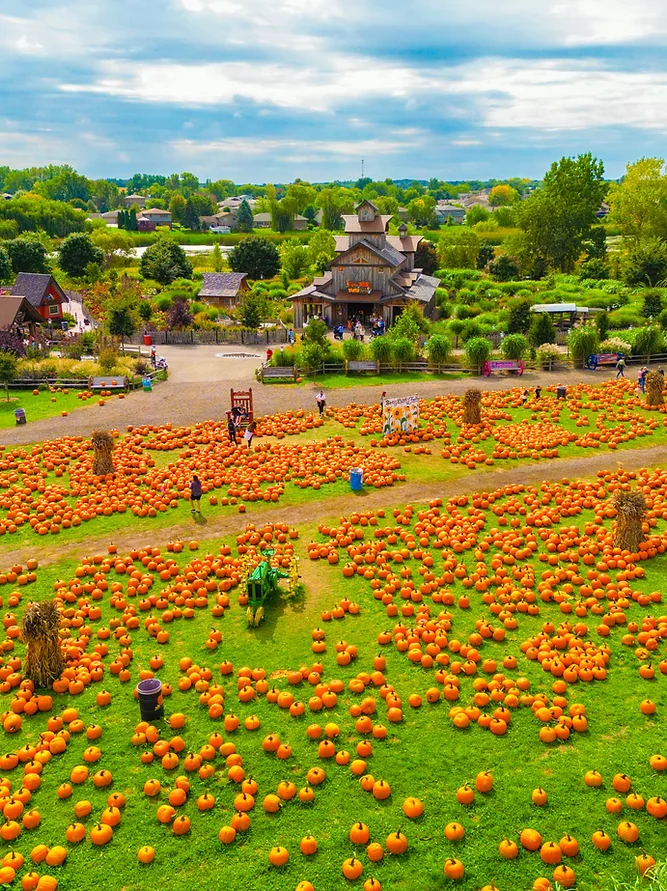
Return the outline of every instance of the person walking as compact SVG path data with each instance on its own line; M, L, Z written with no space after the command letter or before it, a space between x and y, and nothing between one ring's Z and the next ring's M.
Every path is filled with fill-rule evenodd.
M645 394L645 390L646 376L648 372L648 368L643 366L642 366L638 374L638 384L642 394Z
M316 402L320 417L323 415L326 404L326 397L323 391L321 389L316 396Z
M237 426L235 422L234 416L230 413L229 418L228 416L227 426L230 443L237 444Z
M200 505L200 501L202 494L202 488L201 483L197 475L194 473L190 486L190 493L191 513L194 514L196 513L201 514Z
M522 405L525 406L528 400L528 391L529 390L525 389L522 393L521 399L522 401Z
M617 372L616 379L620 377L626 378L625 377L624 371L625 367L625 361L623 356L620 356L616 365Z
M251 445L254 435L256 427L256 423L254 421L249 424L244 433L243 437L247 444L247 448L250 449Z
M539 400L541 396L541 387L538 383L535 388L535 400Z
M152 345L151 349L150 358L151 364L154 369L156 366L157 359L156 352L156 346Z

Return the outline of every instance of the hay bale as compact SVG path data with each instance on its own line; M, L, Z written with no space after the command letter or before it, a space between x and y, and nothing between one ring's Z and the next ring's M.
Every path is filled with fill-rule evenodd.
M473 388L466 390L463 399L463 424L476 425L481 424L481 402L482 394L479 389Z
M22 634L26 647L26 657L23 673L39 687L46 687L61 675L66 665L66 661L62 649L59 635L61 614L54 600L29 604L22 625Z
M646 376L645 382L646 396L646 404L649 406L659 406L664 404L664 388L665 378L659 371L651 371Z
M112 457L112 453L114 446L114 442L112 436L106 431L93 431L91 438L91 442L94 452L92 472L96 475L101 476L114 473L114 467Z
M614 547L634 553L638 552L639 546L644 539L643 522L646 516L647 508L644 496L641 492L617 491L611 499L611 505L615 508L617 515L614 525L614 537L613 541Z

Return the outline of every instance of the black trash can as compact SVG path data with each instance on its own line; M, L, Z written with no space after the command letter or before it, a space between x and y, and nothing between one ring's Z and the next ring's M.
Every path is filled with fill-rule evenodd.
M567 391L566 386L564 385L559 385L557 388L556 396L557 394L557 399L566 399Z
M162 685L160 680L156 678L149 678L139 682L137 689L140 707L141 719L150 723L164 716L164 710L162 700Z

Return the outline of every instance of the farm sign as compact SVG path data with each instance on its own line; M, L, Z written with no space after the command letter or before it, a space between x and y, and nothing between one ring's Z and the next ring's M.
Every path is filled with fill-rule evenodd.
M383 399L383 436L389 435L394 432L407 432L417 428L419 421L419 396Z

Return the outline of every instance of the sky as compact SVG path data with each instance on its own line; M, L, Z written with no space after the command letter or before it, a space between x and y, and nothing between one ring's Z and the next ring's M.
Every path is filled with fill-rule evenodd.
M627 163L643 156L663 156L667 123L667 3L660 0L395 0L25 0L0 0L0 163L16 167L67 162L89 177L124 177L136 173L194 172L202 180L226 178L238 183L345 180L367 175L379 180L387 177L456 180L525 176L539 179L554 159L589 151L604 161L607 177L620 177Z

